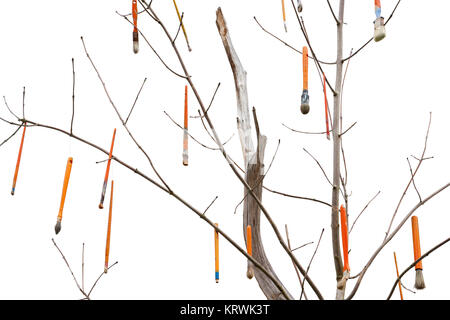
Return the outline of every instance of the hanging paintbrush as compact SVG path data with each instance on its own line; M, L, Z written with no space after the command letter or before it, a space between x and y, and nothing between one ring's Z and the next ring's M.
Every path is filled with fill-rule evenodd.
M298 0L297 2L297 6L298 12L302 12L303 7L302 4L301 0Z
M412 225L413 240L414 256L414 261L420 258L421 256L420 240L419 231L418 220L417 216L413 216L411 219ZM419 261L415 266L416 273L415 284L415 288L420 290L425 288L423 273L422 261Z
M132 13L134 29L133 30L133 50L136 55L139 51L139 35L137 25L138 12L137 5L137 0L132 0Z
M103 187L102 190L101 198L99 206L100 209L103 209L103 204L107 187L108 180L111 162L114 145L116 132L116 129L114 129L112 141L108 159L107 164L106 170Z
M375 9L376 19L374 22L374 41L376 42L380 41L385 38L386 34L384 19L385 18L381 16L381 5L380 0L375 0Z
M397 263L396 254L394 251L394 258L396 270L397 278L399 278L399 275L398 267ZM400 295L401 300L403 300L403 295L402 291L401 280L399 279L398 282L398 284Z
M247 254L250 256L252 256L252 229L250 225L248 225L246 231L247 231L246 235ZM253 267L252 267L250 259L248 262L247 273L247 277L248 279L252 279L254 275Z
M178 9L178 7L175 0L173 0L174 5L179 19L180 24L186 40L187 46L189 51L193 51L192 50L190 46L186 30L185 29L184 22L183 24L182 18Z
M344 273L344 278L346 274L349 275L350 271L348 255L348 235L347 216L346 211L343 205L341 205L340 210L341 226L342 242L344 261L344 265L343 269Z
M309 104L308 83L308 50L306 46L303 47L303 52L302 57L303 57L302 61L303 65L303 90L301 98L301 111L303 114L307 114L309 112L310 108Z
M111 226L112 215L113 197L114 181L113 179L111 182L110 207L109 208L108 226L107 229L106 248L105 251L105 256L104 273L107 273L108 269L110 246Z
M330 133L329 126L328 111L329 107L328 106L327 96L326 92L327 92L326 82L326 78L324 72L323 75L323 85L325 104L325 110L326 128L326 136L329 141L330 139Z
M23 126L23 132L18 155L15 171L13 181L11 193L11 195L14 195L15 191L16 183L18 175L21 158L24 140L26 128L26 123L24 123Z
M281 0L282 4L282 9L283 21L285 30L287 33L286 17L285 7L285 3L284 0Z
M219 234L217 230L215 228L214 232L214 236L215 252L215 279L216 283L219 283ZM218 227L218 225L219 224L215 223L215 226Z
M55 233L57 234L60 232L61 228L61 224L66 195L70 176L73 161L73 157L69 157L67 161L64 179L62 193L60 206L56 224L55 227Z
M182 153L183 159L183 164L184 166L188 166L188 88L186 84L185 89L185 93L184 114L184 120L183 141L183 155Z

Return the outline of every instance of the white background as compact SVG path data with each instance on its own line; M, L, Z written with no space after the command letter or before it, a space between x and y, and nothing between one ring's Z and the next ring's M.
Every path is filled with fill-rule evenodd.
M172 188L202 212L216 195L220 196L207 215L244 247L241 209L234 215L234 208L243 196L243 188L219 152L204 149L191 140L189 146L190 167L182 167L182 132L163 114L164 109L182 124L185 81L168 72L141 38L141 50L137 56L132 53L132 26L114 12L129 13L132 1L1 1L0 5L0 95L5 95L14 112L21 114L22 86L26 86L26 117L32 120L69 130L71 114L72 76L71 58L75 58L76 80L76 107L74 133L109 150L113 128L117 128L114 155L154 177L148 163L121 126L96 75L83 52L81 34L123 118L128 112L144 77L149 77L128 125ZM343 137L349 171L350 225L369 199L380 189L381 193L360 219L350 237L350 263L352 274L358 273L382 239L400 197L411 175L405 158L422 152L429 111L434 112L427 153L435 159L425 161L415 180L423 198L450 181L449 127L448 78L450 67L445 23L450 7L448 1L403 1L387 28L387 39L370 45L351 60L343 94L344 129L357 120L357 125ZM210 115L223 141L236 132L236 101L232 74L215 23L215 10L221 5L237 52L248 73L249 104L257 109L261 129L268 138L265 163L269 162L280 138L280 151L264 184L279 191L331 201L331 190L320 170L302 148L306 148L318 158L331 178L332 143L323 136L298 135L284 128L281 123L306 131L324 131L323 91L315 67L310 63L311 112L306 116L299 113L302 80L300 55L264 33L253 20L254 15L264 26L299 49L305 44L290 1L286 1L288 33L284 32L280 1L178 0L193 50L189 54L182 33L176 42L204 102L208 102L218 82L222 83ZM80 279L82 242L86 243L86 287L90 286L103 269L108 205L102 212L98 207L106 163L95 164L106 155L66 136L43 128L28 128L15 196L9 195L22 131L0 148L0 299L76 299L81 297L51 238L55 238ZM220 248L221 284L214 283L214 253L212 229L180 203L119 164L113 162L110 178L115 180L115 190L110 262L120 261L101 281L91 297L97 299L264 299L255 280L246 280L246 259L221 237ZM264 191L263 201L281 231L288 223L293 247L312 240L316 242L294 253L306 268L322 228L326 230L309 274L327 299L335 298L335 278L330 235L330 208L319 204L285 198ZM393 251L397 252L399 265L402 270L414 260L410 221L372 264L355 299L385 299L395 279ZM304 0L303 15L312 44L321 60L335 60L336 27L325 1ZM449 236L448 189L418 210L423 253ZM374 1L347 0L344 51L346 55L373 35ZM423 261L426 289L415 294L404 292L405 299L448 299L448 259L450 247L444 247ZM266 220L262 219L264 246L278 276L296 298L301 290L291 262L283 251ZM137 21L153 46L174 70L182 71L160 27L144 14ZM67 156L73 156L74 160L60 235L53 235ZM155 0L153 6L173 34L179 23L171 0ZM409 189L395 222L399 221L419 200L413 188ZM190 132L205 144L214 145L198 120L190 119ZM241 150L237 134L226 147L232 157L242 164ZM387 17L397 1L382 1L382 14ZM0 132L2 141L15 129L2 122ZM199 107L190 90L189 111L195 114ZM404 277L405 286L414 287L414 269ZM334 82L334 66L324 66L330 81ZM1 116L13 119L4 106L0 107ZM315 297L308 287L308 297Z

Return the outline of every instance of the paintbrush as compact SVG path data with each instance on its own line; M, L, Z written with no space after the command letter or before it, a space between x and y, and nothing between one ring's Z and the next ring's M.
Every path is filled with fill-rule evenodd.
M55 233L57 234L60 232L61 228L61 224L66 195L70 176L73 161L73 157L69 157L67 161L64 179L62 193L60 206L56 224L55 227Z
M414 260L418 260L421 256L420 239L419 231L418 220L417 216L413 216L411 219L412 225L413 240L414 256ZM419 261L415 266L416 273L415 284L415 288L419 290L424 289L425 287L423 272L422 261Z
M133 32L133 50L136 55L139 51L139 35L137 27L137 21L138 13L137 6L137 2L138 1L134 0L132 2L132 12L134 29Z
M309 112L310 108L309 104L308 83L308 50L306 46L305 47L304 45L302 54L303 60L302 58L303 64L303 90L301 98L301 110L302 114L306 114Z

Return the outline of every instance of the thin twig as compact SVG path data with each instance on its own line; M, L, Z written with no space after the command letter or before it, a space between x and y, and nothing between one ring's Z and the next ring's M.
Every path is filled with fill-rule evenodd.
M147 78L146 77L143 81L143 82L138 92L134 102L130 111L125 121L125 124L127 124L129 117L130 117L133 110L136 104L142 90L146 82Z
M178 36L182 26L182 22L184 17L184 12L182 12L181 16L180 21L177 32L173 40L173 42L175 42Z
M20 129L23 125L19 125L21 126L18 126L16 130L7 138L0 144L0 148L2 146L12 138Z
M104 270L99 276L96 281L95 281L88 294L87 295L88 298L90 298L90 296L93 290L96 286L99 281L106 272ZM116 261L116 262L107 268L106 271L108 271L117 264L118 264L118 261Z
M218 196L216 196L204 211L203 214L204 216L209 209L214 203L218 198Z
M353 229L353 228L360 217L364 212L370 204L381 192L382 191L378 191L376 195L369 200L369 201L358 215L356 219L354 221L350 229L349 234L350 234Z
M409 158L407 158L407 160L410 171L412 179L413 185L415 189L420 201L422 200L420 193L418 190L417 185L416 187L414 176L413 178L413 173L410 161L409 162Z
M20 119L10 108L6 100L6 98L7 97L3 96L4 102L7 108L12 115L18 120L20 120Z
M85 282L84 280L85 276L84 269L85 262L84 257L85 247L85 243L83 243L82 246L82 289L84 292L84 286Z
M418 164L407 185L401 197L395 210L393 214L388 228L386 232L385 239L386 239L389 233L392 226L394 220L401 204L403 199L405 196L411 184L414 180L414 178L418 171L423 161L427 147L428 138L431 124L432 117L432 113L430 111L429 121L426 134L425 139L424 147L422 152L421 159Z
M220 82L219 82L216 88L209 105L207 109L206 108L206 113L208 113L208 112L211 107L216 95L219 88L221 84ZM202 118L205 116L200 114L199 116L190 116L190 118Z
M333 187L333 185L329 178L328 177L328 176L320 163L311 153L304 148L303 149L317 164L323 173L325 177L329 184Z
M291 247L290 238L289 236L288 227L286 223L285 225L285 230L287 241L288 247L292 252L296 249L292 250ZM298 269L293 261L291 260L293 264L294 268L298 278L301 287L302 283L303 283L299 272ZM305 295L305 299L308 300L306 294Z
M317 245L306 270L306 274L308 274L309 271L312 263L319 247L324 232L324 228L323 228L320 235ZM304 283L305 281L303 279L301 295L300 294L300 299L301 301L303 294L304 296Z
M340 22L335 14L335 13L329 1L330 0L327 0L328 5L331 12L336 23L336 24L340 24Z

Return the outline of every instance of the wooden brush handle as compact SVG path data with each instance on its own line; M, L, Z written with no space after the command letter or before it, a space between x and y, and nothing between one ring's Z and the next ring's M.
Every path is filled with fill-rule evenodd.
M282 4L283 21L285 22L286 20L285 5L285 4L284 0L281 0Z
M132 0L132 13L134 29L134 32L138 33L137 24L138 11L137 8L137 0Z
M348 236L347 217L345 208L341 204L340 211L341 224L342 244L343 248L344 264L344 271L348 271L350 270L348 258Z
M69 180L72 166L73 160L72 156L71 158L70 156L67 161L64 179L62 193L60 207L58 215L58 221L61 221L62 219L63 210L66 196Z
M107 273L109 261L110 242L111 232L112 209L113 205L113 194L114 184L114 180L112 180L111 183L111 191L110 200L109 215L108 220L107 235L106 244L105 255L105 259L104 272Z
M308 48L305 46L304 45L302 54L303 56L303 90L308 90Z
M417 216L413 216L411 219L412 225L413 240L414 256L414 260L418 260L421 256L420 239L419 231L418 220ZM419 261L415 266L416 271L418 269L422 270L422 261Z

